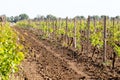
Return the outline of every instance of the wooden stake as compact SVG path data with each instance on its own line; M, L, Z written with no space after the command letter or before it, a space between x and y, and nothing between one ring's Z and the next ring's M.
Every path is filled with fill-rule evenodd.
M94 32L96 32L96 19L97 18L93 17L94 23Z
M61 18L59 18L59 29L61 29Z
M74 48L76 48L76 17L74 20Z
M66 43L69 43L67 42L68 38L67 34L68 30L68 17L66 17L66 24L65 35L66 39L65 37Z
M88 16L87 25L88 23L87 30L87 53L89 53L89 41L90 29L90 16Z
M106 28L106 16L104 16L104 36L103 43L104 41L103 46L103 51L104 49L103 58L103 62L106 62L106 44L107 46L106 41L106 37L107 39L106 33L107 29Z

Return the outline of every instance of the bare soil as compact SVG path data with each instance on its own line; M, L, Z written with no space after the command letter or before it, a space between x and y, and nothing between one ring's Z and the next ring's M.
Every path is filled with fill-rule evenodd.
M25 59L20 66L20 71L14 75L19 79L17 80L120 80L120 60L117 58L116 66L115 69L111 69L111 61L109 58L110 56L108 56L108 61L110 62L108 62L105 67L102 63L101 51L99 51L99 53L96 52L93 57L91 57L93 48L91 46L89 52L91 53L87 54L86 55L85 50L81 52L67 47L62 47L62 46L59 42L48 40L50 39L42 39L42 35L41 31L36 29L30 28L24 28L14 27L14 28L19 34L20 41L25 47L27 53ZM84 46L85 47L87 46L86 42L83 41L82 43ZM111 55L111 50L108 46L108 53Z

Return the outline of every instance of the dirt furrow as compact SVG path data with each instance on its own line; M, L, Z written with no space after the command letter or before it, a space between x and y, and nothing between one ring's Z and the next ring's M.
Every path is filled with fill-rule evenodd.
M15 27L15 30L23 37L20 37L21 41L21 43L25 46L28 51L26 58L23 62L22 65L23 69L22 70L23 75L24 73L24 78L23 80L61 80L120 80L120 73L118 61L116 64L118 64L114 70L112 70L110 69L110 65L107 65L105 68L101 63L101 58L102 56L100 52L98 55L98 53L92 58L88 55L92 55L91 54L87 55L82 52L78 51L75 50L77 49L72 49L68 47L63 47L60 43L59 41L49 40L49 38L45 39L43 37L41 30L30 28L24 29L26 28L21 28ZM83 47L87 46L86 42L85 44L84 42L85 46Z
M40 43L42 47L43 45L44 49L45 47L47 51L52 53L55 57L59 57L58 58L65 61L65 63L66 61L69 66L69 68L71 68L76 72L78 73L76 74L84 75L82 76L87 77L87 80L89 78L88 75L83 72L81 71L83 70L78 70L81 68L78 69L75 64L75 62L72 62L68 60L63 57L61 57L61 55L56 52L50 49L52 48L49 46L47 46L41 42L39 41L41 40L38 40L35 38L31 36L31 38L37 42L39 45Z
M33 56L28 57L27 56L26 61L23 62L23 66L21 66L25 69L23 69L26 75L25 76L29 79L27 80L41 80L43 78L45 80L51 80L49 79L54 80L78 80L88 78L87 75L77 68L74 63L69 61L64 58L62 58L60 54L56 54L58 53L50 49L52 47L44 45L41 41L37 39L37 37L30 32L26 30L23 30L19 28L16 28L16 32L17 30L25 39L25 41L21 43L25 44L23 45L25 46L29 45L29 51L32 51L28 54L34 53ZM31 63L36 65L32 67L32 70L30 65L31 64L27 64L27 63ZM37 75L41 76L42 77L41 79L38 77L37 79ZM31 70L29 70L30 68ZM58 51L59 53L59 50Z

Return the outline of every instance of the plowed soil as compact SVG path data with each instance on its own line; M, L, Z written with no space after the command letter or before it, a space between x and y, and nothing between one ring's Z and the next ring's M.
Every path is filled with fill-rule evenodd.
M62 47L60 43L58 42L53 41L41 38L42 34L40 30L35 29L31 28L22 28L14 27L14 28L19 34L20 41L25 47L27 53L25 59L20 66L20 70L19 72L15 74L16 78L16 79L21 80L120 80L120 66L119 59L117 60L115 69L111 69L111 65L107 65L105 68L101 63L101 57L97 57L99 56L95 54L96 57L91 57L90 53L89 55L86 55L82 52L76 51L73 49Z

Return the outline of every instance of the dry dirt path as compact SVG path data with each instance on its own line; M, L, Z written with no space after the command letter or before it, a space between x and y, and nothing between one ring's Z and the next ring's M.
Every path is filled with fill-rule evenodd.
M26 58L23 62L21 66L21 68L22 68L20 73L24 74L21 76L24 77L25 80L88 80L89 78L89 76L85 73L83 71L83 67L85 66L80 65L82 66L78 68L76 65L76 62L70 60L65 57L64 58L62 54L60 54L61 52L61 50L57 49L56 50L52 49L51 43L50 45L49 42L39 39L38 38L38 37L29 30L25 29L17 28L14 29L18 32L19 32L20 36L23 40L20 42L25 46L26 46L27 49L28 47L28 54ZM67 55L68 53L70 53L65 51ZM46 44L47 42L47 46ZM64 50L63 51L64 53Z

